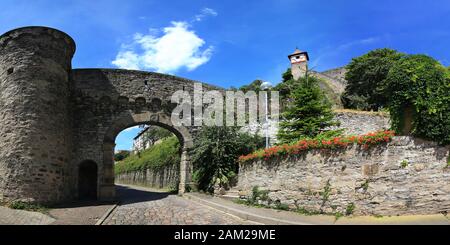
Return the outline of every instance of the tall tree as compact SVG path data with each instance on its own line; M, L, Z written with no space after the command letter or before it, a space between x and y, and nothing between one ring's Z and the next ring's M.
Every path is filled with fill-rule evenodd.
M345 108L368 110L373 110L377 111L380 107L386 107L388 99L385 94L384 82L392 66L405 55L403 54L391 49L384 48L382 49L377 49L361 56L353 59L347 67L346 79L348 83L344 93L341 98Z
M238 127L221 127L215 126L213 127L203 127L198 137L195 142L195 146L193 150L191 159L194 167L194 172L193 179L197 182L199 189L209 192L214 191L214 185L226 186L234 177L237 173L238 169L238 165L237 160L239 156L248 154L263 146L263 141L261 137L240 132Z
M280 128L278 134L278 139L284 143L289 143L304 138L311 138L316 136L325 130L325 128L339 124L334 120L334 115L332 111L332 106L318 85L320 81L318 78L312 77L303 77L298 80L298 85L291 93L292 102L288 106L282 115L284 120L280 122Z

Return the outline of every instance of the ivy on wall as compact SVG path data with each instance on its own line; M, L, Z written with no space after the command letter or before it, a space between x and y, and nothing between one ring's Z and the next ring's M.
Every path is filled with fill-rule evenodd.
M405 126L406 111L410 110L412 122L410 133L415 136L432 140L444 144L450 144L450 72L443 66L439 62L428 56L422 55L409 55L399 60L391 69L386 80L386 92L390 100L388 107L391 117L392 125L392 129L398 133L402 132Z

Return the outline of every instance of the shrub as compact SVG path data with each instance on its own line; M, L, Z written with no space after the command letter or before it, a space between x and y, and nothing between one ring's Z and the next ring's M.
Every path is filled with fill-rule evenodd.
M448 70L438 62L432 58L424 55L410 55L399 60L391 69L386 80L386 92L390 98L388 107L391 115L392 127L396 132L401 133L405 125L404 118L405 108L412 108L412 125L411 134L415 136L432 140L444 144L450 143L450 74Z
M312 139L304 139L294 143L275 146L267 149L259 150L250 154L239 157L239 162L244 163L264 159L266 161L276 157L285 157L298 155L313 149L344 149L351 145L356 144L365 149L383 143L390 142L395 134L393 131L381 131L358 136L354 136L336 137L328 140Z
M353 58L351 62L347 67L346 77L347 85L344 93L341 98L345 108L368 110L377 110L381 107L386 106L388 100L384 92L383 85L386 78L391 68L404 54L398 52L390 49L385 48L374 50L357 58Z
M46 213L48 210L48 208L39 204L30 203L26 202L18 201L14 201L8 205L9 208L19 210L24 210L29 211Z
M192 152L192 161L194 168L193 180L197 183L200 190L209 192L213 192L215 183L221 186L227 186L232 179L236 176L238 169L237 161L239 156L243 154L247 154L255 150L263 145L263 141L261 137L239 132L238 127L203 127L197 139L196 139L194 148Z
M128 157L130 155L130 151L125 150L122 150L118 151L118 152L114 154L114 161L121 161Z

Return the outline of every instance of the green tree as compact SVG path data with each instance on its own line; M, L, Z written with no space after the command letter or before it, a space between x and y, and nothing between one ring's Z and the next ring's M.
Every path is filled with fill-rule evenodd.
M114 155L114 160L117 161L121 161L128 157L130 155L130 151L125 150L121 150L117 152Z
M245 93L249 91L255 91L257 93L261 90L261 86L263 82L262 80L254 80L253 82L248 85L241 86L239 89Z
M238 169L238 165L237 160L239 156L250 153L263 146L263 141L261 137L239 132L238 127L203 127L195 143L194 149L191 156L194 168L194 174L193 179L197 182L199 189L209 192L214 191L214 186L217 182L221 186L226 186L236 176Z
M412 135L433 140L445 144L450 143L450 72L442 64L430 57L423 55L411 55L403 58L396 63L391 69L386 80L386 95L391 99L388 106L391 116L392 128L398 132L402 132L404 125L404 114L405 108L413 108L412 112Z
M299 85L292 91L291 96L293 100L286 109L282 115L284 120L280 122L280 128L278 134L278 139L283 143L289 143L304 138L312 138L323 132L325 128L339 124L334 120L334 115L332 111L332 106L318 85L320 81L318 78L312 77L299 78Z
M373 110L377 111L380 107L386 106L388 99L385 93L384 81L393 65L405 55L403 54L391 49L383 48L385 49L377 49L361 56L353 59L347 67L346 79L348 83L346 87L345 91L341 97L342 102L345 108L368 110Z

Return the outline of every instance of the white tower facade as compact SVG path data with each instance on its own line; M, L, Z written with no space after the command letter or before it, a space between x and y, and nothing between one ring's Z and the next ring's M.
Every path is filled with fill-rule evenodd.
M308 69L308 65L309 57L307 52L296 49L292 54L288 56L289 59L291 63L291 72L292 74L294 79L297 80L300 78L305 76Z

